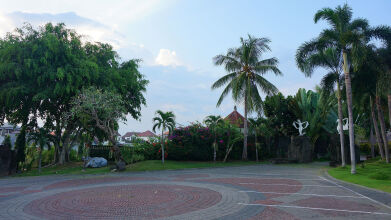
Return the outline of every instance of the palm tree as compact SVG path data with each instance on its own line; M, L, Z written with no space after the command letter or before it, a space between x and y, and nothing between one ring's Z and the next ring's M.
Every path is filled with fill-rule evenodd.
M277 88L263 77L267 72L272 72L276 75L282 75L281 71L277 68L278 62L277 58L272 58L261 60L261 56L264 52L271 51L269 46L270 40L266 38L255 38L249 35L247 39L241 38L241 46L238 48L230 48L225 55L218 55L213 58L215 65L223 65L228 74L220 78L212 85L212 89L216 89L226 85L216 105L219 106L227 95L232 91L232 97L235 102L244 102L244 115L245 119L244 124L244 144L243 148L242 159L247 160L247 130L248 126L247 121L247 114L254 111L259 111L262 107L262 100L259 93L259 89L268 95L271 95L277 93Z
M43 148L50 142L48 131L44 128L40 128L35 131L36 132L31 132L29 135L28 140L29 142L32 141L37 145L39 146L38 150L39 154L38 163L38 172L41 173L42 155Z
M339 51L335 48L330 48L315 50L311 48L317 39L302 44L297 51L296 56L296 62L300 70L304 73L306 77L311 77L316 67L323 67L329 71L322 79L321 85L324 92L324 94L330 94L334 90L335 84L337 87L336 94L338 102L338 116L340 136L342 167L346 166L345 157L344 143L343 122L342 102L341 95L341 82L343 79L341 78L342 68L341 55Z
M379 49L378 50L379 57L381 57L380 71L379 84L378 82L379 89L380 91L385 93L387 96L389 119L390 127L391 125L391 46L389 42L387 46L387 47ZM390 162L387 141L385 129L385 124L383 115L382 110L380 106L380 97L377 97L377 102L378 116L384 120L380 122L380 123L382 131L383 140L385 144L385 150L386 162L389 163Z
M215 163L216 159L216 152L218 147L217 142L217 130L218 126L222 119L220 116L218 116L210 115L209 117L208 115L204 121L204 123L209 127L207 128L211 129L214 134L214 141L212 146L214 151L213 154L213 160Z
M318 37L309 48L309 50L317 50L327 48L335 48L342 54L343 64L343 69L345 78L345 82L347 102L349 123L349 135L351 158L351 172L352 174L356 173L356 166L354 146L354 127L352 95L350 69L348 57L359 58L364 43L365 45L371 38L384 38L386 33L385 32L386 28L382 26L373 29L369 27L368 21L365 19L356 19L352 20L352 10L346 3L345 5L336 7L335 9L329 8L323 8L316 13L314 17L314 22L316 23L320 20L325 20L331 27L331 28L323 30Z
M365 50L363 58L357 67L358 71L354 74L352 88L355 93L361 96L355 96L355 103L363 109L368 108L367 111L369 114L373 129L375 131L376 139L379 148L379 152L382 160L385 159L384 149L381 132L380 133L378 121L379 117L376 117L376 103L373 101L376 101L376 96L378 95L379 75L380 68L381 66L379 57L372 45L368 45Z
M170 111L166 112L161 112L163 111L159 110L154 114L158 116L156 117L154 117L153 120L154 125L153 126L153 131L156 132L156 128L161 129L162 135L161 134L162 158L162 162L164 165L164 142L165 144L164 132L167 128L170 134L171 134L175 127L175 117L174 113Z

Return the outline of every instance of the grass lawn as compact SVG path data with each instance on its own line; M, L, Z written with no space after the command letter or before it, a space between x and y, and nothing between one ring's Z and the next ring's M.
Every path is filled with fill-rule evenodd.
M262 163L263 162L257 163L253 161L235 161L223 163L221 162L212 163L214 162L204 162L182 161L172 161L166 160L164 166L160 160L148 160L128 165L126 171L123 172L142 171L164 170L173 169L202 168L234 166L253 165ZM12 175L16 177L21 176L38 176L42 175L71 174L102 174L111 172L109 167L95 168L86 168L85 171L82 171L82 162L72 162L67 164L63 166L51 166L53 167L42 168L42 171L40 175L38 174L38 170L36 169L19 174Z
M357 184L391 193L391 164L387 164L383 161L377 160L366 161L363 168L359 163L356 168L356 174L354 175L350 174L350 166L346 166L345 168L340 167L329 169L328 172L331 176L337 179Z

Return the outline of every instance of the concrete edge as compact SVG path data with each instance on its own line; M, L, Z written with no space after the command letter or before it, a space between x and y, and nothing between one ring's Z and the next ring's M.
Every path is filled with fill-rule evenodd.
M391 197L391 193L386 192L381 190L376 189L361 185L345 181L337 179L331 176L328 172L328 170L331 168L327 168L327 169L322 171L323 176L324 176L336 182L343 183L349 185L350 185L361 188L371 191L375 191L375 192L387 194Z

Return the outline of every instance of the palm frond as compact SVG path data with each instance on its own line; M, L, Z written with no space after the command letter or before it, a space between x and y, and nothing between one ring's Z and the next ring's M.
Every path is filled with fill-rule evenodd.
M222 77L212 84L211 89L215 89L219 88L224 85L233 80L238 74L237 72L233 72L233 73L228 74Z

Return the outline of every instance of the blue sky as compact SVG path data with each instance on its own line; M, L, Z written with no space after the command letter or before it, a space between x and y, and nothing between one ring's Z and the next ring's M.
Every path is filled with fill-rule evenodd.
M318 70L313 78L305 78L296 67L294 59L295 51L301 43L314 37L327 25L322 22L314 25L313 16L318 9L337 6L346 2L353 8L354 17L368 18L371 25L387 24L391 26L391 1L385 0L366 1L362 0L272 0L212 0L144 0L122 1L87 0L47 1L41 0L1 1L0 18L0 32L2 36L25 22L41 25L47 22L63 22L85 36L86 40L107 42L113 45L123 59L139 58L143 59L141 71L150 81L147 94L147 106L142 109L142 119L138 121L130 119L120 127L119 133L123 134L128 131L143 131L152 128L152 118L156 109L171 110L177 115L177 122L185 125L194 120L202 121L207 115L214 114L225 116L231 112L235 104L228 97L218 109L215 105L221 90L210 91L211 84L225 73L223 68L213 66L212 59L217 54L225 53L228 48L239 46L239 38L249 34L259 37L267 37L271 39L272 52L265 54L263 58L276 57L281 61L279 67L285 76L277 77L268 74L266 78L276 85L284 95L292 95L300 88L313 89L319 82L324 70ZM241 105L237 103L241 112Z

